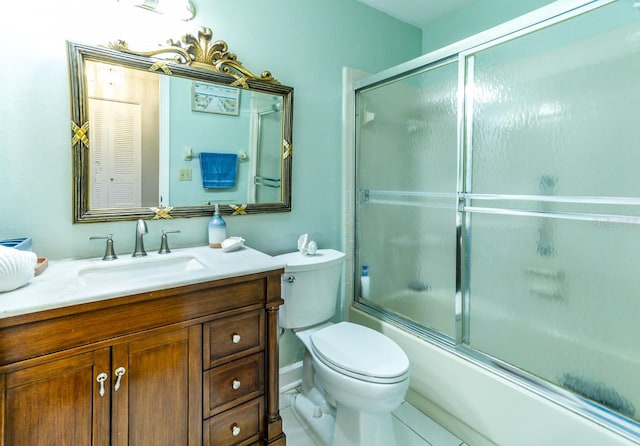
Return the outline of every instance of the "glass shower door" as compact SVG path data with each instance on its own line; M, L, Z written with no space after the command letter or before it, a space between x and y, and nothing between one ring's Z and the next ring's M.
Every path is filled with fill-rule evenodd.
M357 93L357 189L356 223L358 271L366 264L370 277L370 291L363 296L358 287L356 299L433 329L451 338L455 337L457 146L458 64L453 60L429 68L419 73L361 91Z
M640 6L636 0L594 2L536 21L499 38L480 37L446 59L400 74L393 69L387 81L374 77L356 92L356 271L367 265L370 277L369 291L356 287L357 306L471 360L633 440L640 439L640 344L637 339L640 310L640 175Z
M573 19L467 55L467 107L469 163L465 212L468 254L468 321L466 342L473 348L636 419L640 419L640 349L637 337L640 279L640 202L638 118L640 114L640 14L627 2L616 2Z

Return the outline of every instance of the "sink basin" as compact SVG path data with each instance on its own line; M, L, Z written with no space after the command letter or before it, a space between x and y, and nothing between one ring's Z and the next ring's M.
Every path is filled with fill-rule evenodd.
M78 271L78 276L80 283L84 285L141 281L146 279L180 275L189 272L205 269L207 266L194 256L186 255L179 256L171 254L164 257L154 257L138 259L129 259L117 260L116 263L109 263L83 268Z

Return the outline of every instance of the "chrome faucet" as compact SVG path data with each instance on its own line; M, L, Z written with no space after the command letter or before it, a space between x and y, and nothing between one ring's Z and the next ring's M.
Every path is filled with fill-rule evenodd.
M132 257L140 257L148 255L145 250L143 240L143 236L148 233L147 225L145 221L139 218L136 225L135 238L135 247L133 252Z

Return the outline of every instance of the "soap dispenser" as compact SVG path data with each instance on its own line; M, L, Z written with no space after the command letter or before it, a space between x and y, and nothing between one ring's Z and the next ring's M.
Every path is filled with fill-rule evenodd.
M226 224L224 220L221 216L219 210L219 205L215 203L215 211L208 225L208 234L209 246L212 248L222 248L222 243L226 238Z

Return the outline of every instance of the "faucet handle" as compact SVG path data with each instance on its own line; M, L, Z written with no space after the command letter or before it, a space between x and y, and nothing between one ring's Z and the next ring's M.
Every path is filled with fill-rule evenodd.
M112 234L109 234L105 236L90 236L89 238L90 240L101 239L106 239L106 246L105 253L102 260L108 261L109 260L114 260L118 258L115 252L113 243Z
M171 251L168 245L168 241L167 234L174 233L178 233L182 232L180 230L176 230L170 231L162 230L161 240L161 244L160 248L158 252L160 254L167 254L171 252Z

